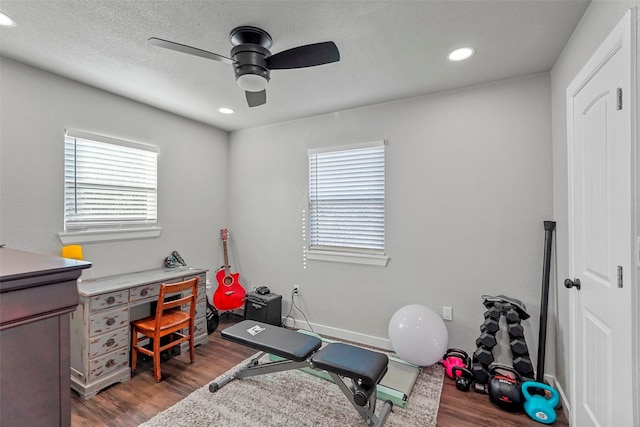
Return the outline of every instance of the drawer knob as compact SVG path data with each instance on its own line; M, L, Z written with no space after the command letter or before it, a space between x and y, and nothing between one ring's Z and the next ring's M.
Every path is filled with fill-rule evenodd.
M148 294L148 290L147 289L143 289L140 293L141 296L146 296Z
M106 301L107 304L113 304L115 301L115 297L111 296L107 298Z
M113 359L111 359L107 361L105 365L106 368L109 368L115 365L115 360Z
M106 323L108 326L112 326L116 322L115 318L110 318L108 319L107 319Z
M115 344L115 340L112 338L111 338L106 342L106 346L109 347L113 346Z

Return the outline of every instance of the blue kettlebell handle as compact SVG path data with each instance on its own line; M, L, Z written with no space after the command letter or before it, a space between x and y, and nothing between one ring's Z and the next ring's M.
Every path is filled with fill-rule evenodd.
M559 400L559 394L557 390L550 386L546 384L538 382L532 381L526 381L521 385L521 389L525 400L531 400L531 395L528 391L529 388L534 388L543 389L550 392L552 396L548 401L549 405L553 408L558 404ZM540 397L546 400L548 400L541 396Z

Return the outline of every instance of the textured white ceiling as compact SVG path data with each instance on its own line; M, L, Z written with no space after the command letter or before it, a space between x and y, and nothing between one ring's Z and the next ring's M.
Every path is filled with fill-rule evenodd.
M588 0L436 1L315 1L75 0L1 0L0 10L14 18L18 26L0 29L0 55L10 58L227 130L255 127L320 114L550 70L589 4ZM228 56L231 48L228 33L239 25L257 26L269 32L273 39L272 54L303 44L333 40L341 52L341 62L305 69L272 71L267 93L267 105L250 109L229 65L152 46L147 43L148 37L158 37ZM466 45L474 46L477 54L466 62L452 63L445 60L449 50ZM238 111L234 116L224 116L216 110L226 105Z

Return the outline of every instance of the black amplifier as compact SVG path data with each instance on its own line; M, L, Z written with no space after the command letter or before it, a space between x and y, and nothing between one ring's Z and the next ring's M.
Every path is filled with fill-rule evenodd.
M244 314L244 319L253 320L278 326L281 326L282 306L282 297L283 296L271 293L262 295L254 292L251 292L246 295Z

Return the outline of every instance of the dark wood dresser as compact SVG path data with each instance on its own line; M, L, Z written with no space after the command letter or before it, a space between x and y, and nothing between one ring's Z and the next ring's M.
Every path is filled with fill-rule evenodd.
M77 282L82 270L91 266L89 262L79 261L0 247L0 426L70 426L70 313L74 311L79 301Z

